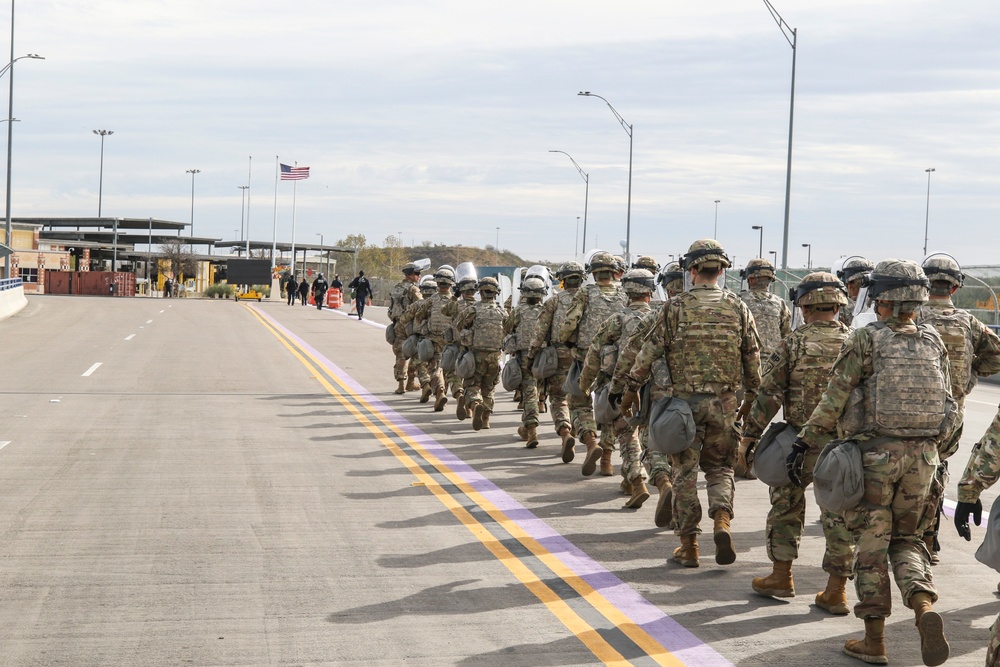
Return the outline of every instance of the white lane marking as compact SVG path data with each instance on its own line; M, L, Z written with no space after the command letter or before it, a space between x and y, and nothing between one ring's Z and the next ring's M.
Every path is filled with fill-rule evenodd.
M136 336L136 334L132 334L128 336L124 339L124 340L128 341L132 339Z
M2 449L9 444L10 444L11 441L0 441L0 449Z
M161 313L161 314L165 312L165 310L162 310L158 312Z
M992 406L996 404L993 402L982 401L968 398L966 398L966 402L974 403L978 404Z
M93 373L101 366L103 362L97 362L90 367L87 371L82 374L83 377L88 377Z
M386 329L387 325L382 324L369 320L361 319L361 323L377 327L382 329ZM342 316L354 318L357 315L352 315L348 313L345 313L338 309L328 309L327 308L328 312L332 312Z
M147 320L146 324L152 323L154 321L151 319L149 320Z

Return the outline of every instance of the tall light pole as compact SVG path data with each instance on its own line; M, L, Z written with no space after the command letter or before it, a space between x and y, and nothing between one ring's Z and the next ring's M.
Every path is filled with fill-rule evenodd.
M718 240L717 228L718 216L718 206L721 200L718 199L714 200L715 208L715 219L713 235L713 239Z
M803 243L801 246L807 248L807 269L812 269L811 262L811 243Z
M5 68L0 73L0 77L9 70L9 93L7 147L6 201L5 242L9 247L13 247L12 238L11 205L12 147L13 105L13 64L18 60L25 58L40 59L45 59L37 54L29 54L15 58L14 53L14 0L11 4L11 59ZM11 278L12 255L6 255L5 259L4 278L7 279Z
M585 182L585 204L583 220L583 238L581 254L586 252L586 238L587 216L589 197L589 174L583 171L579 164L574 160L570 154L560 150L551 150L548 152L561 153L567 156L571 161ZM579 215L578 220L579 223Z
M576 220L577 224L576 229L576 233L574 245L574 252L573 254L575 258L577 256L576 247L579 242L580 222L580 216L576 216Z
M763 226L761 225L753 225L751 229L759 231L759 249L757 257L762 258L763 254L762 248Z
M194 202L195 188L195 178L196 174L201 173L199 169L190 169L185 172L191 174L191 202L190 225L190 236L193 237Z
M767 254L771 255L772 259L772 264L775 264L777 261L777 251L772 250Z
M320 238L320 248L321 256L323 253L324 247L324 235L321 233L316 233ZM329 272L328 267L327 268L327 272Z
M240 240L243 240L244 236L244 213L245 205L246 193L250 186L248 185L242 185L237 187L241 190L241 221L240 236Z
M925 233L923 249L923 255L927 256L929 225L929 203L930 189L931 173L935 171L935 168L929 168L924 171L927 173L927 196L926 201L925 224Z
M630 140L629 145L629 162L628 185L627 212L626 243L625 250L626 258L626 264L630 263L630 219L631 199L633 144L633 126L625 121L624 119L611 104L608 100L601 96L587 91L581 91L577 95L596 97L604 101L612 112L628 135Z
M784 224L782 254L782 269L787 271L790 201L790 192L792 157L795 81L797 46L797 30L790 27L778 13L769 0L763 0L786 40L792 48L792 62L789 125L787 155Z
M498 225L496 228L496 233L495 256L495 265L499 267L499 234L500 228Z
M101 129L99 130L93 130L94 134L100 135L101 139L100 159L99 182L99 207L98 218L102 217L102 202L103 180L103 166L104 144L105 137L114 134L114 131Z

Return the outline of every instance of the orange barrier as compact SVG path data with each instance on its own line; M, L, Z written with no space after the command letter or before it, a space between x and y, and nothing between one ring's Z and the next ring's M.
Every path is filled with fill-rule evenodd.
M327 291L327 307L339 309L342 305L342 293L340 289L336 288L332 288Z
M307 303L309 304L307 305L315 305L315 299L314 295L310 290L309 294Z

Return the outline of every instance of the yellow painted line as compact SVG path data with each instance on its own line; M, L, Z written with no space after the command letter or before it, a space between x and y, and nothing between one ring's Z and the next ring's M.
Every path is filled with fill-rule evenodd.
M344 397L344 392L362 405L387 428L404 441L526 548L657 663L671 667L685 667L683 663L548 550L529 535L516 523L410 436L399 428L377 409L356 393L319 360L287 339L250 306L244 305L302 363L308 367L320 383L418 478L434 493L479 540L575 634L606 664L630 664L512 553L505 547L440 485L363 413ZM341 389L334 388L323 375L317 372L317 367L324 370ZM596 640L594 646L587 640L588 636Z

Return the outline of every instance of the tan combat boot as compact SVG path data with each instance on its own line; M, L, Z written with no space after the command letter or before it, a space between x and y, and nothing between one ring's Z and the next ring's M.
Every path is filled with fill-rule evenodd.
M459 391L457 398L456 417L460 420L464 420L468 418L468 413L465 404L465 395L463 391Z
M627 496L631 496L632 492L632 485L631 481L623 478L620 484L620 488L623 494Z
M484 407L483 406L481 421L482 425L482 429L487 430L491 428L490 423L490 418L492 411Z
M916 625L920 635L922 657L924 664L931 667L943 664L948 659L950 652L950 647L944 635L942 617L932 609L932 597L930 593L924 592L918 592L910 596L910 606L914 609Z
M444 388L439 388L435 394L434 412L442 412L444 408L448 401L448 399Z
M654 522L657 527L664 528L670 525L672 518L672 485L667 474L660 472L656 477L652 483L659 489L659 496L654 516Z
M846 583L849 578L830 575L827 583L826 590L816 594L815 600L816 606L832 614L839 615L845 615L850 612L846 598Z
M865 618L865 637L860 640L848 640L843 647L846 655L863 661L869 664L888 664L884 640L884 630L885 622L884 618Z
M429 383L422 386L422 393L419 402L423 404L428 402L430 397L433 392Z
M793 561L774 561L772 573L766 577L757 577L752 580L752 587L755 592L760 595L774 597L795 597L794 586L791 569Z
M603 476L614 476L615 471L611 461L612 459L613 450L609 449L603 449L600 460L600 474Z
M533 449L537 447L539 443L537 432L537 425L532 425L527 427L526 432L526 445L525 445L527 449Z
M639 509L642 505L649 497L649 493L642 477L637 475L630 482L632 492L630 497L625 503L625 508Z
M721 509L716 511L714 518L714 540L716 547L716 563L722 565L732 564L736 559L736 555L730 531L730 524L731 516L728 511Z
M480 431L483 427L483 414L485 410L482 401L474 401L466 407L473 412L473 419L472 426L475 431Z
M598 462L602 455L603 450L598 444L596 434L592 431L588 431L581 437L581 441L587 448L584 462L582 468L582 474L585 476L590 476L596 471Z
M395 394L404 394L406 390L405 387L405 379L399 379L397 388L394 391Z
M416 379L415 375L409 375L405 389L407 391L415 391L421 388Z
M673 553L673 560L683 566L692 568L699 566L698 557L697 534L686 534L680 536L681 540L681 546L676 548Z
M523 425L518 427L517 431L518 435L522 441L527 441L527 425Z
M558 433L562 440L561 447L561 459L564 463L568 463L572 462L575 456L574 448L575 446L575 439L572 435L571 426L565 425L559 428Z

